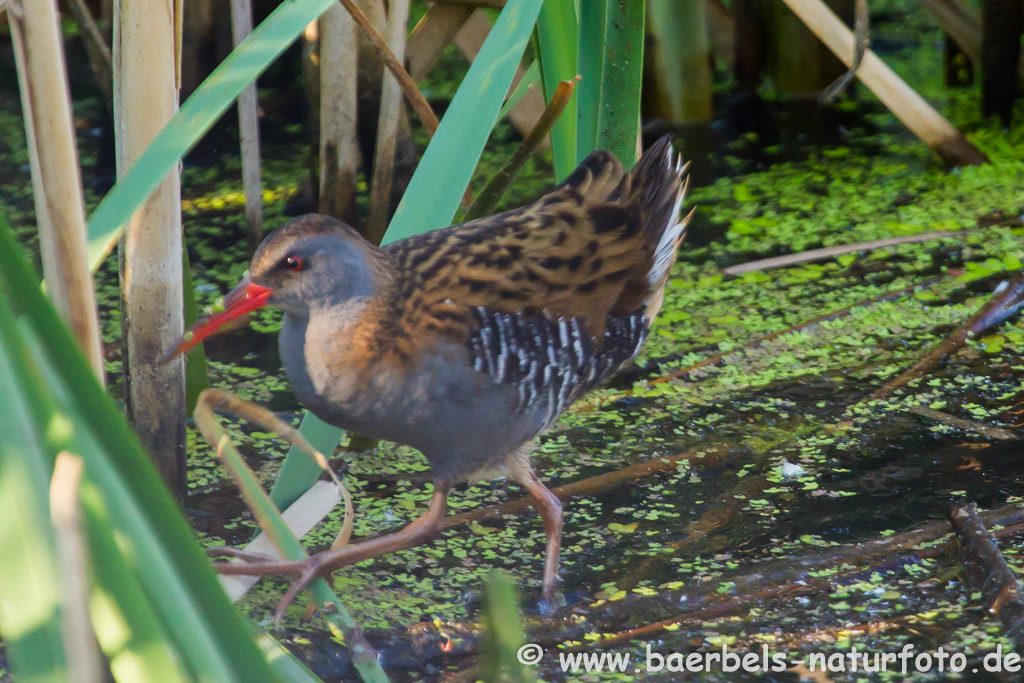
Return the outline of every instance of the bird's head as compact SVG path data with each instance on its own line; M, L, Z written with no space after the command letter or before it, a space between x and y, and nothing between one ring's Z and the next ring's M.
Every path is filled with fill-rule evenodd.
M279 307L289 314L299 316L308 315L311 310L373 293L376 279L373 256L379 256L380 251L345 223L323 215L310 214L293 219L266 237L257 249L246 274L238 285L224 297L224 309L218 313L201 317L168 351L160 361L165 363L216 333L228 322L267 305Z

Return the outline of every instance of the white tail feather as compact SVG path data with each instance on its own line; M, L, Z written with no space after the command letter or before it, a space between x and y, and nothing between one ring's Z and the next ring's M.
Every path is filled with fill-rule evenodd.
M669 144L666 154L668 166L676 175L675 180L678 184L677 194L665 228L655 249L651 267L648 273L649 293L645 301L644 317L650 322L654 320L663 303L664 291L671 269L675 262L679 246L685 234L685 230L693 211L685 217L680 217L681 209L689 184L689 178L686 174L690 163L683 163Z
M688 188L689 180L688 176L684 179L689 163L684 164L677 156L675 166L675 174L680 180L679 189L672 210L669 215L668 225L663 232L655 251L652 266L648 274L648 280L653 288L662 286L675 260L676 254L692 212L684 218L680 217L681 208ZM674 152L670 146L667 153L670 165Z

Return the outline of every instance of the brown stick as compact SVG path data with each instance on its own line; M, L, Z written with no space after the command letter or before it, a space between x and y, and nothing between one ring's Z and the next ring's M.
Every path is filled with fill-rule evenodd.
M1015 573L1007 564L1000 551L995 539L979 517L975 505L971 504L953 507L949 519L959 541L959 557L966 569L970 583L975 590L981 590L984 602L988 610L998 615L1008 637L1013 640L1017 648L1024 647L1024 595Z
M857 74L859 79L920 139L952 167L988 163L988 158L965 138L958 130L900 78L872 51L866 50ZM853 34L822 0L782 0L834 54L847 65L851 65L855 50Z
M675 471L681 462L699 462L706 466L720 464L724 459L741 455L744 451L726 446L720 446L701 451L692 451L644 461L618 471L606 473L554 488L552 492L563 502L575 497L596 495L630 482L649 477L657 474ZM487 518L496 518L506 514L518 513L532 506L534 500L528 496L504 503L480 508L446 518L442 528L448 528L467 524Z
M463 217L467 221L490 214L496 207L501 198L525 163L538 149L565 108L571 97L576 83L581 77L577 75L573 80L560 82L544 112L509 160L498 173L492 177Z
M792 326L780 331L771 333L753 340L740 348L717 354L686 367L651 380L647 386L651 386L677 378L703 367L720 364L727 358L759 347L766 343L782 336L807 329L823 322L829 321L850 315L854 309L885 301L897 299L924 287L928 287L940 281L943 278L936 277L914 285L864 300L847 307Z
M725 268L721 271L727 275L737 275L745 273L770 269L829 259L844 254L861 251L865 251L903 244L917 243L934 239L963 236L968 230L958 231L938 231L841 245L837 245L753 261Z
M970 339L999 324L1017 312L1024 304L1024 271L1020 271L1001 291L997 291L985 306L967 320L950 335L931 349L928 354L906 371L884 385L871 395L870 400L885 398L914 379L929 371L943 359L961 348Z
M912 406L908 411L926 418L952 426L962 430L976 432L994 440L1017 440L1017 436L1013 432L974 421L956 417L947 413L936 410L923 406Z

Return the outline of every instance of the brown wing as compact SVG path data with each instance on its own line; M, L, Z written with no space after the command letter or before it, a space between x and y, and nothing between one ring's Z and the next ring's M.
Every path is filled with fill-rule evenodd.
M630 280L649 267L652 249L642 233L640 207L629 199L629 181L617 159L605 152L595 152L562 184L532 204L513 211L420 235L388 246L402 274L399 295L404 330L457 334L469 324L468 310L475 306L506 313L543 314L555 317L578 318L596 339L602 335L608 314Z

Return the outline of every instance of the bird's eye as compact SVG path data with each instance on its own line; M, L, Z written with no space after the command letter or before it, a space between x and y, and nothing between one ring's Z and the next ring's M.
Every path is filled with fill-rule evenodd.
M298 272L304 269L304 261L300 256L292 255L283 260L285 267L289 270Z

